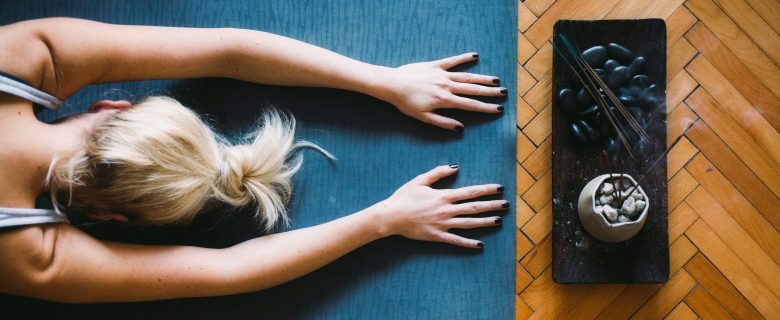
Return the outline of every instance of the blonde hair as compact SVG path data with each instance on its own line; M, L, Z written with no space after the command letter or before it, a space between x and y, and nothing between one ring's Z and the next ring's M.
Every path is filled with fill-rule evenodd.
M291 177L301 168L302 156L297 150L306 147L315 149L332 159L330 154L310 142L294 141L295 119L273 108L266 109L262 114L261 126L241 144L232 144L215 132L195 113L172 98L153 95L126 110L120 111L98 125L83 144L67 156L52 161L47 180L55 207L59 210L62 198L67 198L67 207L89 210L108 210L129 216L132 223L150 224L188 223L212 201L219 201L235 207L254 206L256 214L266 229L271 229L278 221L289 222L286 207L292 193Z

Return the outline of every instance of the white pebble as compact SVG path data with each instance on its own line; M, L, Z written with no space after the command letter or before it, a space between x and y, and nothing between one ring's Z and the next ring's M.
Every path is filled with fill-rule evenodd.
M646 202L642 200L637 200L635 203L635 208L637 212L641 212L645 208Z
M610 195L602 195L599 197L599 201L601 205L605 205L611 203L613 199L614 198Z
M602 186L601 193L604 194L608 194L613 192L614 190L614 185L610 183L604 183L603 188Z
M619 215L617 221L620 223L632 221L627 216L623 215Z
M600 205L595 207L595 212L601 214L604 212L604 208Z
M630 196L636 200L642 200L644 198L642 194L637 191L634 191Z
M608 205L603 206L604 212L608 220L613 222L616 221L618 215L617 210Z
M635 206L635 202L634 198L630 197L629 197L624 200L624 201L620 210L622 214L628 215L630 216L634 215L636 209Z

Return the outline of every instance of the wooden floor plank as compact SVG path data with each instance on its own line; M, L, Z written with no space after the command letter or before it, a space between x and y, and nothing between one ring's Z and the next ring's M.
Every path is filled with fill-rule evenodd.
M516 161L522 163L526 159L535 151L537 147L533 143L519 128L516 132L516 140L517 150ZM521 194L523 192L518 192Z
M520 297L537 313L544 310L553 309L561 309L567 307L562 302L563 298L579 291L588 292L594 285L570 285L558 284L553 281L551 268L546 268L529 287L520 294Z
M696 211L697 215L709 225L711 229L744 263L760 279L764 282L767 286L776 296L780 296L780 268L773 260L727 212L717 202L704 188L696 188L685 201Z
M546 76L541 79L525 94L524 98L528 103L535 111L540 112L544 108L551 103L551 93L552 89L551 76Z
M667 188L668 192L668 207L673 208L680 204L688 195L692 191L700 184L684 169L679 171L676 175L669 180Z
M693 320L698 319L698 316L683 302L681 302L670 312L664 320Z
M680 6L666 19L667 29L667 44L674 44L699 20L684 6Z
M551 170L548 170L531 188L522 195L523 198L534 211L538 212L549 203L551 202L552 194L552 179Z
M698 251L696 247L686 236L681 236L670 245L670 274L672 274L683 267Z
M538 49L525 65L526 69L535 79L539 80L545 77L551 76L552 64L552 45L550 42L546 42L540 49Z
M538 51L527 39L522 33L518 33L518 40L517 49L518 51L517 62L522 65L525 65L528 60Z
M524 320L530 318L533 313L533 311L519 296L515 296L515 319L518 320Z
M677 42L670 46L667 46L667 83L671 82L672 78L678 74L697 54L697 50L684 38L680 38Z
M695 120L699 118L687 105L683 103L676 108L669 114L667 116L667 144L671 145L676 138L680 136L687 127Z
M693 60L686 68L691 75L707 92L711 96L718 101L717 106L733 118L756 142L776 163L780 163L780 144L776 143L780 140L780 133L776 130L772 126L730 83L728 79L718 72L714 67L705 57L700 55Z
M750 38L776 64L780 64L780 37L776 31L771 27L743 0L714 0L721 8Z
M567 308L568 310L559 318L564 319L594 319L600 313L629 286L626 284L600 284L592 288L583 299Z
M516 267L516 295L518 295L534 281L534 279L519 263Z
M522 129L536 116L537 112L524 101L518 94L517 101L517 116L516 123L518 128Z
M723 142L705 123L699 121L690 129L686 135L689 139L719 170L736 188L754 207L773 225L775 229L780 229L780 214L776 208L780 208L780 200L772 192Z
M724 46L706 26L702 24L698 24L685 35L686 39L703 54L724 77L730 80L730 82L735 88L750 104L754 106L759 113L764 116L771 125L776 129L780 128L780 100L775 94L753 75L750 71L729 49Z
M684 270L680 270L672 276L656 294L631 317L631 319L655 319L662 318L672 311L676 305L680 303L690 290L696 286L695 280Z
M525 3L528 8L536 17L540 17L549 7L553 5L556 0L526 0Z
M700 252L685 265L686 271L704 288L711 294L713 298L719 302L734 319L761 319L763 318L757 310L753 306L706 258Z
M521 229L516 229L516 237L517 241L516 252L516 257L518 262L527 255L530 251L534 249L534 244L519 230Z
M552 143L552 137L548 137L523 163L523 167L536 179L539 179L545 172L551 168L552 160L552 151L551 147Z
M685 0L623 0L610 10L604 18L605 19L629 19L656 18L665 19L674 13L674 11L683 4Z
M527 30L537 19L537 18L530 9L529 10L523 1L517 1L518 5L518 34L521 34Z
M768 253L779 266L780 264L780 234L742 195L720 172L704 155L699 155L690 161L686 168L709 194L711 194L721 207L725 209L730 215L740 226L744 230L749 234L752 239L756 241L763 250Z
M528 236L531 241L538 244L549 235L552 229L552 201L550 201L540 210L523 226L522 231Z
M528 190L536 181L533 176L532 176L519 164L516 171L517 175L516 178L517 186L517 190L518 194L521 194Z
M777 163L733 118L729 116L717 102L704 89L698 89L686 100L686 104L704 120L723 141L756 175L776 196L780 196L780 167ZM780 141L780 137L775 141L775 145Z
M535 116L523 130L527 137L537 146L539 146L550 136L552 128L552 105L548 103L547 107L542 110Z
M552 242L551 237L546 237L531 250L520 262L525 269L534 277L538 277L546 270L550 268L552 253Z
M683 168L686 163L698 153L698 150L687 138L683 137L677 143L669 152L667 156L667 179L671 180L673 176L677 174L679 170Z
M775 0L747 0L748 4L762 17L764 21L768 23L774 30L776 32L780 33L780 4Z
M740 258L721 240L703 220L699 220L685 233L702 252L731 283L752 303L761 314L768 319L776 319L780 318L780 301L762 281L751 272Z
M711 30L748 68L754 74L768 87L774 92L776 96L780 97L780 71L770 58L766 56L728 16L711 0L688 0L685 4L687 8Z
M608 8L611 8L621 0L595 0L591 1L571 0L558 0L548 9L546 13L537 20L528 30L525 34L528 39L538 48L551 39L553 26L559 19L595 19L604 16Z
M517 228L522 228L535 214L532 208L518 195L516 198L516 210L517 214L516 223Z
M698 86L696 80L692 78L688 72L683 69L673 76L667 85L666 102L668 106L677 106L687 98Z
M669 213L668 222L668 233L669 243L673 243L699 218L695 211L685 202L680 203L673 211Z
M517 93L521 98L525 95L535 86L537 82L530 73L529 74L522 65L518 64L517 68L518 88Z
M703 288L700 286L696 286L684 300L685 303L702 319L732 319L731 315Z

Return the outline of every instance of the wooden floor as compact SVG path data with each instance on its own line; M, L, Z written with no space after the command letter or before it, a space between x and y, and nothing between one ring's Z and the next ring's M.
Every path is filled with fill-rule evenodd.
M780 3L775 0L526 0L519 2L518 59L517 182L518 186L516 318L557 319L627 319L686 319L691 318L714 319L780 319L780 158ZM611 19L648 17L664 18L668 27L667 116L669 142L675 139L693 119L701 118L668 155L669 205L670 279L666 284L627 285L562 285L554 283L551 276L551 42L552 26L558 19Z

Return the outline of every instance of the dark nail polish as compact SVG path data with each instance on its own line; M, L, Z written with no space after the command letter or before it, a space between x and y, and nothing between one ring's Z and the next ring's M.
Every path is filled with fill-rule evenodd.
M503 186L501 186L497 188L498 193L499 192L503 192L505 189L505 187Z
M476 59L477 58L479 57L479 54L477 53L475 53L471 56Z
M458 132L462 132L464 129L465 128L461 125L456 125L454 129L454 130Z
M504 110L504 107L502 106L498 106L497 109L500 113L501 112Z
M500 84L500 79L498 78L494 78L492 81L492 83L496 84Z
M500 217L499 217L495 219L495 224L501 224L503 219Z
M480 242L478 244L477 242L477 246L480 248L483 248L484 247L484 243Z
M454 164L449 164L449 167L453 169L457 169L459 166L458 164L452 163Z
M506 88L502 88L500 91L500 93L505 95L509 92L508 91Z
M510 203L507 201L508 202L504 202L502 205L502 208L508 208L510 207Z

